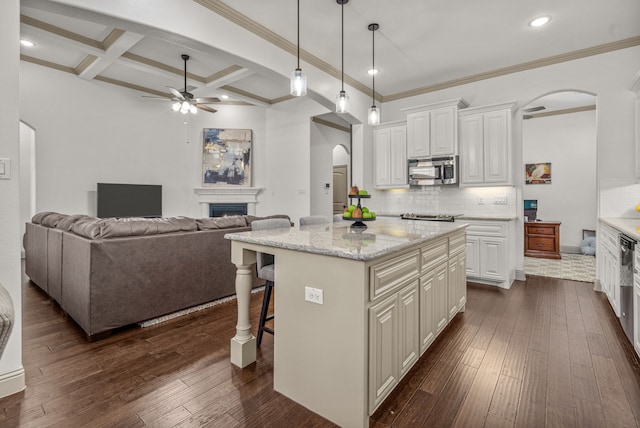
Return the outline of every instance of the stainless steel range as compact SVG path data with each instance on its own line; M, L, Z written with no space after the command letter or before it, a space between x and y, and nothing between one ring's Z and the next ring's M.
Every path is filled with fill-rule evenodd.
M453 215L449 214L421 214L409 213L405 213L401 215L401 219L411 220L434 221L439 221L454 222L456 217L461 217L463 214L457 214Z

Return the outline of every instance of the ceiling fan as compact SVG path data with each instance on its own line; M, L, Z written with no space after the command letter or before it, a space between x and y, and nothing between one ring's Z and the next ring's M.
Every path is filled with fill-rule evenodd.
M212 113L217 112L217 110L206 105L206 104L217 103L221 101L217 98L194 98L194 95L187 90L187 62L190 57L186 54L182 54L181 56L184 61L184 88L182 92L172 87L167 87L174 96L171 100L173 102L172 107L172 111L178 111L184 114L190 113L195 114L198 109Z

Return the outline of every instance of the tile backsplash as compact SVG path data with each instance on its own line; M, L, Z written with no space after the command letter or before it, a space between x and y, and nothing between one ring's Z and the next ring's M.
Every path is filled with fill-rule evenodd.
M626 178L617 178L615 179L603 179L600 183L600 217L633 218L640 218L640 213L635 208L640 202L640 184L636 183L635 180Z
M443 186L425 187L412 187L407 190L400 190L376 191L372 199L368 202L369 206L374 207L379 213L438 213L495 216L516 216L516 187L498 187L466 188Z

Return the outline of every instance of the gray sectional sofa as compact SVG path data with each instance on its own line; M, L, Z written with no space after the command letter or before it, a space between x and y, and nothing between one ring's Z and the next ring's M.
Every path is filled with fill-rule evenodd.
M160 316L235 294L235 267L230 261L230 241L224 239L224 234L250 230L250 223L259 217L243 216L197 219L183 217L146 219L140 218L102 219L81 215L70 215L48 212L36 214L27 225L24 237L25 251L25 271L31 280L54 300L84 331L90 340L107 337L113 329ZM255 286L260 285L256 277Z

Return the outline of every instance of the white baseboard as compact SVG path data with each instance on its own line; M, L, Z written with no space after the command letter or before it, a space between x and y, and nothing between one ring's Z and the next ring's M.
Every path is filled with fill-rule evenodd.
M524 270L516 270L515 273L515 279L521 281L526 281L526 276Z
M8 396L22 391L26 388L25 377L25 372L23 367L18 368L20 369L0 375L0 398Z

